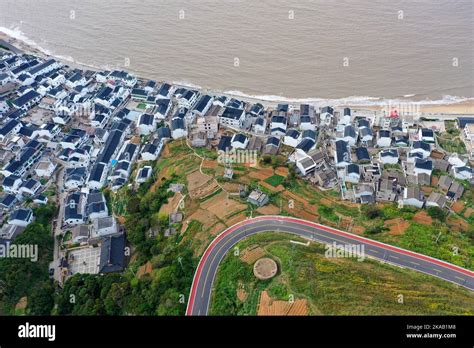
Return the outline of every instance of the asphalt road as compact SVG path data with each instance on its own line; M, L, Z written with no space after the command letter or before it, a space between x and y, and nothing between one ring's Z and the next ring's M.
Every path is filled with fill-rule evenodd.
M364 253L367 257L434 276L467 288L474 292L474 272L452 264L420 254L355 235L311 222L290 217L274 216L263 216L243 221L229 228L216 237L208 247L202 257L195 273L186 311L186 315L207 315L213 287L213 283L220 263L226 254L240 241L252 235L263 232L272 231L290 233L311 240L331 245L335 242L339 245L364 245Z

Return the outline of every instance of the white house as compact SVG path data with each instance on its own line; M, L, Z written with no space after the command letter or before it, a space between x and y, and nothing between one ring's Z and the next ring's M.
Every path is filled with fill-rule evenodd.
M61 132L61 130L59 126L53 123L43 123L36 131L38 137L44 137L49 139L53 139L56 136Z
M431 129L425 128L421 128L420 130L419 128L418 139L420 140L429 143L434 143L435 141L435 135L433 130Z
M451 170L452 173L456 179L465 180L471 180L473 177L473 169L467 166L462 166L464 167L452 167Z
M255 121L254 128L254 132L258 134L264 134L267 126L267 122L265 118L263 117L258 117Z
M311 117L309 116L301 116L300 119L300 124L299 126L302 131L307 130L315 130L315 126L311 121Z
M22 124L18 121L14 119L11 119L3 125L0 129L0 141L2 141L8 136L17 134L22 127Z
M64 223L71 226L80 224L84 223L84 214L83 216L84 208L84 199L83 195L79 192L73 192L67 196L64 205Z
M157 99L156 106L154 110L154 115L158 120L162 120L166 118L168 115L172 107L172 103L170 99Z
M424 204L424 197L419 187L407 187L404 189L403 198L403 205L414 206L418 208L422 208Z
M41 186L42 186L40 182L34 179L30 179L26 181L22 184L22 186L18 190L21 195L27 195L32 196L36 195L41 188Z
M338 137L337 135L336 140L344 140L350 146L355 146L356 144L358 135L355 129L352 125L346 125L341 128L338 132Z
M378 132L377 145L379 147L387 147L391 146L391 140L392 142L390 131L388 130L381 130Z
M175 118L172 120L171 127L172 128L171 135L173 139L176 139L186 137L187 137L188 133L187 129L186 128L184 120L180 118Z
M22 179L19 177L15 175L10 175L7 177L5 177L2 183L2 187L4 192L15 194L19 192L18 191L22 183Z
M68 79L67 77L66 86L68 87L72 89L73 89L78 86L84 86L87 82L86 78L80 73L79 72L72 74Z
M429 196L426 201L426 207L437 207L442 208L445 206L446 200L446 196L443 194L433 191Z
M236 134L232 137L231 144L232 148L235 149L244 149L247 147L248 143L249 142L248 137L243 134Z
M284 116L274 116L271 118L271 122L270 126L271 130L271 134L277 136L283 136L286 134L287 128L287 118Z
M460 159L457 153L454 153L450 155L448 159L449 164L454 167L461 167L466 166L467 162L466 160L462 160L461 157Z
M300 132L294 129L288 129L285 136L284 135L283 142L284 144L291 147L296 148L299 142Z
M198 92L193 90L189 90L183 89L183 92L178 93L177 91L176 96L179 107L184 108L191 109L196 102L199 96Z
M105 198L102 192L91 192L87 197L86 213L89 219L93 220L96 219L106 217L109 215L107 206Z
M299 170L302 175L305 176L313 172L314 172L315 168L316 168L316 164L312 157L310 156L304 151L300 149L296 149L294 153L291 155L291 159Z
M140 155L142 160L147 161L151 161L156 160L159 155L164 144L163 145L163 140L158 140L160 141L154 141L153 143L145 145Z
M359 182L360 180L361 173L359 165L355 164L350 164L345 167L344 181L347 182L353 183L355 184Z
M431 153L431 148L430 144L422 141L414 141L412 145L412 148L409 153L412 155L417 153L421 155L423 159L427 158Z
M386 164L397 164L399 160L399 154L397 149L385 149L379 152L379 159L381 163Z
M170 99L173 94L175 89L169 84L167 83L163 83L158 90L157 94L157 98L160 99Z
M416 176L422 173L424 173L430 176L432 172L433 168L433 161L428 159L421 159L415 158L415 164L413 170L413 172Z
M150 166L145 166L141 168L138 170L135 181L140 184L145 182L151 177L152 173L152 167Z
M53 87L57 87L62 84L66 81L66 79L64 75L56 72L47 78L49 84Z
M146 114L143 114L139 117L138 126L139 131L140 135L147 135L151 134L155 129L156 131L156 121L153 115L148 114L144 113Z
M347 125L351 124L351 109L349 108L344 108L344 110L342 114L340 116L340 120L339 118L338 124L343 125Z
M4 86L5 85L11 81L11 77L6 73L0 73L0 86Z
M61 63L53 59L49 59L43 63L36 66L28 71L30 75L31 75L35 78L40 75L42 75L59 68L63 65Z
M87 185L90 189L99 190L104 187L106 179L107 174L107 170L106 166L102 163L96 163L92 168L90 172L88 180Z
M95 238L95 237L99 237L108 236L119 232L118 227L115 218L111 216L107 216L107 217L98 218L93 220L93 223L91 231L91 236Z
M69 190L76 189L83 186L85 182L87 173L86 168L82 167L80 168L72 168L66 169L66 172L64 180L64 186L66 190Z
M339 140L335 142L335 144L334 159L336 167L340 168L348 166L351 162L351 156L348 145L344 140Z
M31 209L25 209L21 208L14 211L13 212L10 216L7 224L25 227L29 225L33 220L34 217Z
M204 116L209 109L212 105L213 99L210 95L204 95L200 97L200 98L192 111L192 113L198 116Z
M228 126L234 128L241 128L245 119L245 110L236 108L228 107L226 107L224 111L220 117L219 118L219 123L224 126Z
M328 106L324 107L323 107L320 114L320 121L321 125L325 125L327 126L331 124L334 116L334 110L332 107Z

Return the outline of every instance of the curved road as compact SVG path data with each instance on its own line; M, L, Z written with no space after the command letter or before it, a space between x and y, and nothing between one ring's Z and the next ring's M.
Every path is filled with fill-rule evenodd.
M452 264L430 257L335 229L311 222L290 217L276 216L262 216L243 221L227 229L217 236L207 248L200 261L194 277L186 312L186 315L207 315L214 281L219 264L226 254L235 244L251 235L267 231L285 232L325 244L350 245L364 245L365 256L385 262L431 275L462 286L474 291L474 272Z

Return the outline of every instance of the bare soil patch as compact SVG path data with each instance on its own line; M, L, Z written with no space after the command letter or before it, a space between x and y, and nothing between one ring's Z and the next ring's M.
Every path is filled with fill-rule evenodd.
M465 207L464 203L463 203L459 201L455 202L451 207L451 209L455 212L459 214Z
M432 219L425 210L422 210L414 215L413 220L419 223L426 225L431 225L433 221Z
M267 291L262 291L258 307L257 315L262 316L284 316L301 316L308 315L308 305L307 300L303 299L295 299L294 302L274 300L268 295Z
M200 222L203 226L203 230L206 230L215 224L218 220L214 214L207 210L201 209L199 209L191 215L189 217L187 220L191 221L192 220L196 220Z
M277 215L280 213L280 209L274 205L266 205L257 209L257 212L264 215Z
M159 215L160 214L168 215L177 211L178 205L181 200L183 196L180 192L178 192L174 194L174 196L168 199L168 203L162 205L159 211Z
M241 186L237 183L232 183L226 182L228 183L221 183L221 185L226 191L234 193L238 193L239 191L239 186Z
M244 213L240 213L240 214L233 216L225 222L229 226L231 226L238 223L239 222L243 221L248 218L247 217Z
M28 302L28 300L26 296L23 297L22 296L15 306L15 309L18 310L22 310L26 309Z
M213 178L207 175L203 174L202 175L199 171L195 171L187 175L188 188L190 192L195 191L212 179Z
M146 274L150 274L152 271L152 264L149 260L147 263L139 267L137 273L137 277L140 278Z
M464 213L464 217L469 218L473 213L474 215L474 209L472 208L467 208Z
M248 293L246 292L244 288L244 284L243 283L239 281L238 286L237 293L237 297L239 301L244 302L245 302L248 297Z
M467 231L469 227L469 223L466 221L462 219L452 215L448 217L447 222L451 229L459 232L463 232Z
M193 199L205 197L218 189L218 185L211 176L206 175L201 173L197 170L187 175L188 188L189 192L189 196Z
M258 245L254 244L256 245L251 245L244 249L241 253L240 260L246 263L251 264L255 262L257 260L262 257L266 254L265 250Z
M213 169L217 168L218 165L217 161L213 160L204 160L202 163L202 168L206 168Z
M317 214L313 214L304 210L295 210L293 213L296 217L307 220L315 222L316 221L318 221L319 217L319 215Z
M264 180L273 175L273 169L271 168L260 168L262 169L255 170L251 170L248 175L253 179Z
M245 209L247 206L235 200L228 198L227 194L223 191L210 199L201 204L201 208L206 210L211 211L221 220L226 220L226 217L233 215Z
M385 221L385 226L390 229L389 230L389 234L394 235L399 235L404 233L405 231L409 226L409 222L401 218L395 218L390 220Z
M209 231L210 234L214 236L217 235L223 231L227 228L224 224L219 222L213 226L212 227Z
M358 225L353 225L350 232L352 233L359 234L363 234L365 231L365 227Z
M275 174L286 177L289 173L289 169L286 167L279 167L275 169Z

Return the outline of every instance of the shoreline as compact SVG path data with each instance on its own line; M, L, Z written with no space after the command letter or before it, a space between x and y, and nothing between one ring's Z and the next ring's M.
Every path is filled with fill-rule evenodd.
M281 103L288 104L309 104L318 107L330 105L336 108L348 107L355 110L360 110L374 112L381 112L390 105L416 105L419 109L420 114L429 115L474 115L474 98L464 98L460 100L453 98L453 102L431 101L427 100L423 101L416 101L410 100L367 97L367 99L373 99L374 103L369 103L362 101L358 104L353 100L361 97L352 97L335 99L325 98L288 98L280 96L268 96L270 99L265 99L260 96L250 96L238 91L222 91L214 89L197 86L190 83L170 81L156 81L161 83L166 82L179 87L183 87L195 89L208 94L234 98L251 103L259 103L267 107L274 107ZM46 50L34 46L26 41L13 37L0 30L0 45L3 40L9 46L16 48L24 53L29 54L36 55L43 58L53 58L72 68L84 69L95 71L103 71L104 69L82 63L76 62L73 58L69 59L62 57L53 55ZM140 80L148 81L149 78L132 73ZM116 69L128 70L123 67L116 67Z

